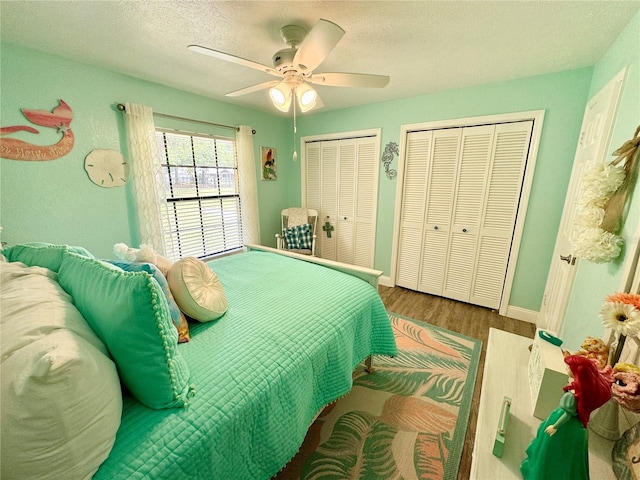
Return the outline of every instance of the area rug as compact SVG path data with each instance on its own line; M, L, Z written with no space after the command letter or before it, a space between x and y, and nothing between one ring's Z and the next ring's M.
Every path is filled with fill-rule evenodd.
M274 479L280 480L357 479L451 480L456 479L465 437L481 349L481 342L441 328L394 314L389 314L399 351L396 358L374 357L374 372L368 375L360 365L354 372L354 387L348 394L326 408L311 426L299 453Z

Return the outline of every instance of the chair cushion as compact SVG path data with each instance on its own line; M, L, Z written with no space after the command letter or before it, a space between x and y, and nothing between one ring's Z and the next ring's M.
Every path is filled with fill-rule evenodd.
M187 364L178 350L178 335L170 316L167 301L157 281L147 272L126 272L111 264L71 253L66 253L59 272L59 283L73 298L75 304L91 327L107 346L120 372L120 377L135 398L148 407L157 409L186 406L195 390L189 383L190 376Z
M223 286L215 273L202 261L194 257L186 257L174 263L170 268L167 280L172 293L178 305L183 312L190 317L201 322L211 321L220 317L226 312L228 305Z
M283 234L285 238L287 248L290 249L304 250L305 249L310 250L312 247L313 238L312 225L307 223L307 224L300 225L293 227L284 229Z

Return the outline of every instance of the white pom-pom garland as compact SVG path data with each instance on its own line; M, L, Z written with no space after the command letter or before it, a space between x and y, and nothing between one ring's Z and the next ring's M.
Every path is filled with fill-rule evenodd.
M581 181L581 194L577 207L576 217L572 226L571 239L573 244L575 256L597 263L609 262L620 255L623 242L622 238L601 228L605 213L604 209L612 196L624 182L626 173L623 167L602 162L595 162L587 166Z

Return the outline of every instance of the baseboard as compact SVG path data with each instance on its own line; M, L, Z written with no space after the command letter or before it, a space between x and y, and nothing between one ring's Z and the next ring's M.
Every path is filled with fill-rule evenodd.
M388 276L380 276L379 279L378 284L382 286L389 287L394 287L395 285L391 278Z
M537 321L538 312L518 307L512 306L508 306L506 314L507 317L531 323L535 325Z

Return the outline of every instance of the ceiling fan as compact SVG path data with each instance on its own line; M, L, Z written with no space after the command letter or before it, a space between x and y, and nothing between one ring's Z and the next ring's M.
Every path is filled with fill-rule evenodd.
M355 73L312 73L323 62L345 33L341 27L330 21L321 18L308 33L302 27L295 25L286 25L280 29L281 35L289 47L275 53L273 57L273 67L198 45L188 45L189 50L216 58L259 70L280 78L230 92L226 96L234 97L269 88L270 97L275 107L281 111L287 112L293 102L295 116L295 98L302 112L321 107L322 103L316 91L310 84L346 87L360 87L381 88L386 86L390 80L389 76Z

